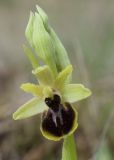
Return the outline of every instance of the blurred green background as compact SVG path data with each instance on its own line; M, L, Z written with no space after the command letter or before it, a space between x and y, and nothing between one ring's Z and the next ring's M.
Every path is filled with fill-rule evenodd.
M76 144L77 142L78 160L114 160L114 79L114 0L36 0L0 0L0 160L60 160L61 156L62 141L56 142L49 141L43 138L39 129L40 119L40 115L25 120L17 121L12 121L12 113L22 104L32 97L28 94L24 94L19 88L21 83L35 80L31 73L31 66L28 61L26 56L24 54L22 45L26 42L24 33L28 20L30 10L34 11L36 3L45 10L48 15L51 24L62 41L67 50L72 63L74 67L74 74L73 81L83 84L91 89L93 93L91 97L76 104L79 115L79 126L75 134Z

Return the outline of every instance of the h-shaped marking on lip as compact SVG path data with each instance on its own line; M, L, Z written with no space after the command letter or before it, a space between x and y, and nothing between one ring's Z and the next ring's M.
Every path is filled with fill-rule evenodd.
M60 96L55 94L53 99L49 98L47 98L46 97L45 102L50 109L50 110L52 114L52 118L57 128L57 117L60 118L60 122L63 126L63 120L61 112L63 107L63 104L62 106Z

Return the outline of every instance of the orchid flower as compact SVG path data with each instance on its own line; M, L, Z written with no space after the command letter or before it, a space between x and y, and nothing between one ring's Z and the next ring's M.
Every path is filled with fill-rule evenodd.
M91 91L82 84L77 84L71 83L73 67L70 62L68 55L64 47L54 31L48 22L48 18L45 12L38 6L36 6L37 10L35 13L31 12L28 24L26 29L25 34L30 46L29 48L24 45L24 50L33 67L32 74L37 78L38 82L37 84L30 83L26 83L22 84L20 88L26 92L32 94L33 98L18 108L16 112L12 114L14 120L19 120L31 117L41 113L41 118L40 129L44 137L50 140L57 141L64 139L62 151L62 160L77 160L77 155L75 147L75 140L73 134L76 129L77 129L78 125L78 114L76 108L74 104L78 101L86 98L91 95Z
M21 90L22 88L25 92L33 94L34 98L33 98L29 101L20 107L13 115L13 117L15 120L27 118L37 114L42 113L42 119L40 127L42 134L47 138L55 141L59 140L67 135L72 134L76 129L78 125L77 120L78 117L77 112L73 105L71 107L71 104L78 101L88 97L91 93L89 89L85 88L82 84L70 84L69 85L68 80L72 73L72 65L69 65L64 69L54 78L53 74L51 72L50 68L47 66L39 67L31 72L37 77L35 78L39 78L39 86L38 84L26 83L21 85ZM62 115L66 113L62 113L65 108L65 111L69 117L67 118L71 118L70 123L67 119L64 115ZM58 104L54 98L54 97L57 98L57 94L59 99L60 96L60 101L58 106ZM47 126L43 128L43 122L46 118L47 122ZM69 130L64 132L64 131L61 129L66 127L66 126L70 127L66 130ZM50 105L48 105L50 99L50 101L55 104L50 107ZM49 121L50 116L52 119L52 124ZM48 125L52 125L51 129L50 129ZM46 104L46 100L48 100L47 102ZM65 123L65 122L65 121L69 123Z
M14 120L18 120L27 118L38 114L42 115L40 127L42 133L45 138L52 140L57 141L70 135L77 129L78 125L78 115L76 109L73 104L78 101L86 98L91 95L91 91L85 87L81 84L72 84L71 81L73 67L70 63L67 53L65 49L52 28L51 27L48 22L48 17L41 8L37 6L37 11L34 15L31 11L29 21L26 30L25 34L28 41L32 50L24 46L24 49L33 67L33 72L32 70L33 75L37 78L38 84L29 83L25 83L21 85L21 89L28 93L31 93L34 97L19 108L13 115ZM40 61L42 61L44 65L39 65Z

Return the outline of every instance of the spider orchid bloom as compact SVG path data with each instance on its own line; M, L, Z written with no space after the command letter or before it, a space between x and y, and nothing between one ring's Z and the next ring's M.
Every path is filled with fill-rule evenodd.
M40 126L41 131L44 137L51 140L57 141L63 138L68 135L72 134L76 129L78 126L77 118L78 118L77 112L72 104L72 106L71 107L71 103L73 103L83 99L91 95L91 94L90 90L86 88L81 84L69 84L70 77L72 73L72 65L69 65L64 69L55 77L54 77L50 68L46 64L46 66L36 68L32 73L38 78L39 84L40 85L30 83L26 83L21 85L21 90L22 88L25 92L32 93L35 97L23 105L13 114L13 118L16 120L23 119L33 116L37 114L42 113L42 118Z

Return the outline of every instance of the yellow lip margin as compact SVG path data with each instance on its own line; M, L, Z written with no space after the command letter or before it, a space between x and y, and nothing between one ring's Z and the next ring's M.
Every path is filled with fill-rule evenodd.
M44 130L43 129L41 125L40 124L40 129L42 134L45 138L49 140L58 141L62 139L63 138L68 137L66 136L70 135L77 129L78 125L77 121L78 119L78 114L76 110L76 108L75 110L72 106L73 111L74 109L75 114L75 118L74 123L72 127L72 128L69 133L64 135L60 137L55 136Z

